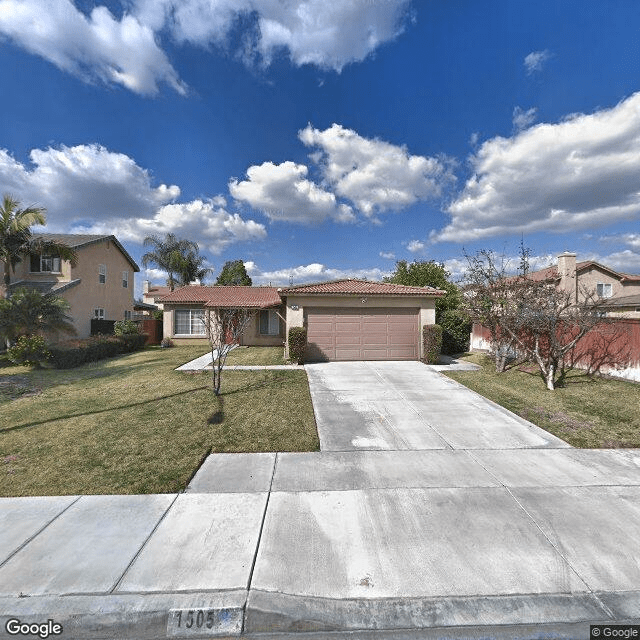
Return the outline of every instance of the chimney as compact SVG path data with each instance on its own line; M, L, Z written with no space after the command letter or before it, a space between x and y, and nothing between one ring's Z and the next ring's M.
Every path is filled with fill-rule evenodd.
M559 287L564 290L571 293L574 303L577 299L577 285L576 262L576 254L566 251L558 256L558 274L560 278L560 282Z
M149 280L144 280L143 283L143 293L148 293L149 291L150 284Z

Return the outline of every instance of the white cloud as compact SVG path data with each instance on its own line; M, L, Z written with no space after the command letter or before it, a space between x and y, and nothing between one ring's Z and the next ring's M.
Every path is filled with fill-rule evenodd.
M5 150L0 150L0 182L5 190L11 192L23 202L36 202L47 208L49 226L53 229L61 229L77 220L90 219L147 217L160 206L172 201L180 195L180 189L176 185L152 187L149 172L136 164L134 160L123 154L111 152L101 145L91 144L68 147L63 145L58 148L34 149L29 153L33 169L17 161Z
M284 51L297 66L310 64L320 68L340 72L345 65L364 60L384 43L392 40L402 33L411 0L364 1L360 0L334 0L328 3L323 0L154 0L128 0L123 4L132 10L118 19L103 5L95 6L88 15L77 9L72 0L1 0L0 5L0 32L28 51L49 61L62 70L89 81L98 79L109 84L119 84L134 92L144 95L156 95L159 83L164 82L180 93L186 93L186 86L179 78L160 45L160 35L168 34L178 43L188 43L205 48L215 45L218 49L235 55L249 64L259 63L267 67L276 55Z
M165 25L178 42L186 41L201 46L216 45L223 48L229 48L229 35L238 25L238 19L242 17L245 24L242 40L242 59L253 62L258 55L265 66L280 52L286 52L294 64L299 66L308 64L340 72L346 64L363 60L382 44L392 40L403 32L403 20L411 0L362 1L358 0L334 0L328 3L322 0L187 0L136 0L136 15L145 23L159 31Z
M395 259L395 253L391 252L386 252L382 251L378 254L381 255L379 256L385 259Z
M640 214L640 92L613 107L588 115L578 115L556 124L539 124L508 138L497 137L486 141L470 159L474 172L462 191L447 209L452 222L442 230L431 234L431 240L461 242L503 234L543 231L576 232L621 220L638 219Z
M528 75L541 71L544 64L551 56L551 53L545 49L546 50L530 52L524 59L524 64Z
M517 132L527 128L535 121L536 117L537 109L533 107L527 110L524 110L518 106L516 106L513 111L512 121L514 129Z
M419 252L423 250L425 246L424 242L417 240L411 240L407 245L407 250L413 253L415 253Z
M113 233L121 239L141 243L146 235L173 233L179 236L195 240L214 254L219 254L230 244L238 242L264 239L266 235L265 226L252 220L245 221L236 213L229 213L223 208L217 207L210 201L195 200L187 203L169 204L162 207L150 218L141 218L112 220L74 228L74 232L95 233Z
M616 242L620 242L634 249L640 249L640 233L627 233L623 234L608 236L604 236L600 238L601 241L608 242L612 241Z
M331 268L319 263L315 263L270 271L262 271L255 262L250 261L243 263L254 284L266 285L270 283L274 286L289 286L290 277L293 276L294 285L298 285L311 282L348 278L364 279L376 281L380 281L384 276L389 276L390 272L376 268L364 269L339 269Z
M610 267L617 271L624 273L635 274L640 273L640 251L636 252L629 249L624 250L612 253L602 258L596 260L600 263Z
M409 154L406 148L375 139L367 139L337 124L321 132L310 125L299 132L299 138L305 145L320 148L311 155L312 160L319 164L324 178L338 196L351 200L364 215L374 218L377 213L392 210L396 211L422 200L442 195L443 188L454 180L449 165L439 159Z
M320 222L330 217L340 222L351 222L356 220L352 210L348 205L338 203L334 194L319 187L307 178L308 168L304 165L287 161L279 165L269 162L250 167L247 171L247 180L240 182L236 179L232 179L229 184L229 191L236 200L247 203L252 207L261 211L271 220L304 223Z
M180 188L176 185L152 187L150 173L136 164L134 160L126 155L112 152L101 146L89 145L32 150L30 156L33 167L27 167L12 158L6 150L0 150L0 184L23 204L37 203L47 209L47 230L55 232L77 232L114 234L124 241L141 242L147 234L172 232L206 243L209 250L217 254L231 243L265 238L266 234L264 225L228 212L225 197L217 196L208 201L199 200L183 203L172 202L180 195Z
M180 93L185 93L185 86L156 42L154 32L135 17L126 14L118 21L104 5L94 8L88 17L79 11L70 0L4 0L0 4L0 32L28 51L47 60L63 70L89 81L100 80L109 84L119 84L134 92L144 95L155 95L158 91L158 83L165 82Z

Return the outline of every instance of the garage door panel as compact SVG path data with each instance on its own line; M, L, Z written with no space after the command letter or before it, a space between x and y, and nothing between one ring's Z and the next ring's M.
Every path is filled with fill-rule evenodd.
M329 308L309 309L307 315L308 337L309 346L306 354L310 359L333 360L375 360L398 359L417 359L419 354L419 336L418 309L405 309L374 308L359 310L356 314L353 309Z

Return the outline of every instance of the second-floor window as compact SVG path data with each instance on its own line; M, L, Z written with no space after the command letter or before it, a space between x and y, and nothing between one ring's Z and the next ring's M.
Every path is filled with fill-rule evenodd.
M103 320L105 319L105 312L104 308L95 308L94 311L94 316L92 316L96 319Z
M101 284L105 284L106 282L106 265L101 264L98 266L99 282Z
M61 261L60 257L47 255L36 254L32 254L30 260L30 271L34 273L41 272L59 273L61 270Z
M123 288L128 288L128 271L123 271L122 274L122 284Z
M608 283L597 283L597 295L602 298L608 298L612 296L612 284Z

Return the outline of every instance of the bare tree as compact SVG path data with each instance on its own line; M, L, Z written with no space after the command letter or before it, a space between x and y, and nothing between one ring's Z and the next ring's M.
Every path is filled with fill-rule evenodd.
M239 339L251 320L254 314L253 310L245 308L206 307L203 320L212 355L212 389L216 395L220 395L221 378L228 354Z
M537 364L547 389L554 390L556 385L563 380L567 369L573 367L576 361L572 356L583 339L594 330L599 329L599 339L604 339L608 334L600 329L611 322L602 311L603 301L592 292L583 289L580 296L557 286L554 277L547 279L533 276L529 271L529 252L521 247L520 265L516 276L507 276L506 271L506 262L490 252L482 252L471 258L467 256L469 264L467 275L469 285L466 303L467 311L474 321L484 325L491 331L496 353L510 349ZM499 372L505 363L499 363L497 358L496 367Z
M505 369L507 360L509 356L515 353L514 341L510 334L502 328L502 320L509 295L508 286L508 262L504 255L498 255L491 251L483 250L472 256L465 253L468 265L465 275L464 288L464 301L462 307L472 320L489 330L491 337L490 349L495 361L496 371L502 373Z

